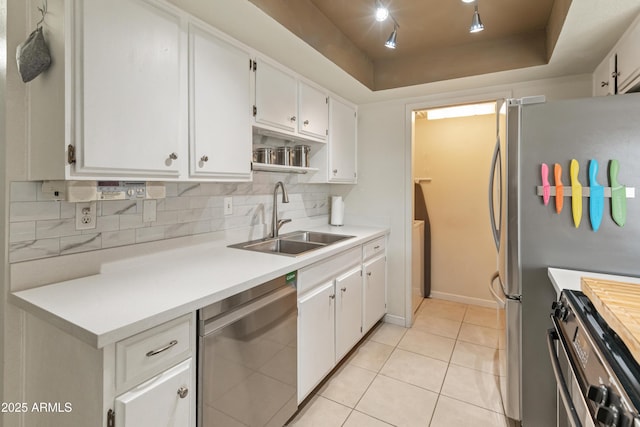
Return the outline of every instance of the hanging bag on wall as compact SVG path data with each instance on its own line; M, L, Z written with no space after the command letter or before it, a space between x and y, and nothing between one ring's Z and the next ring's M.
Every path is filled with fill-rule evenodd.
M44 39L42 27L39 27L31 33L25 42L18 46L16 53L16 58L19 71L23 81L26 83L32 80L48 68L51 62L51 58L48 47Z
M16 50L16 58L18 69L22 79L25 83L32 80L44 71L47 70L51 63L51 56L43 34L43 30L41 25L47 12L46 0L42 8L37 8L42 14L42 18L37 24L37 28L29 36L26 41L19 45Z

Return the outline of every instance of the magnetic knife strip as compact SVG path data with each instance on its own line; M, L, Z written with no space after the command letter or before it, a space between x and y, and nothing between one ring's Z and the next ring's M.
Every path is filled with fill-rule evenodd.
M635 187L625 187L627 199L631 198L635 198ZM582 186L582 197L590 197L590 187L586 186ZM604 198L611 198L611 187L604 187ZM543 186L536 186L536 196L543 196ZM571 185L569 184L563 187L569 189L569 191L564 193L564 197L572 197L570 189ZM556 186L550 186L550 196L556 196Z

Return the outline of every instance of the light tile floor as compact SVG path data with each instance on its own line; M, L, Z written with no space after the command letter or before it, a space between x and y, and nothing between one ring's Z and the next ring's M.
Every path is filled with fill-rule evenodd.
M297 427L331 427L335 426L354 427L424 426L435 427L464 426L483 427L506 427L510 424L505 418L499 389L500 375L504 370L501 364L503 318L493 309L429 298L422 302L413 326L409 329L386 323L379 324L326 381L316 390L289 425Z

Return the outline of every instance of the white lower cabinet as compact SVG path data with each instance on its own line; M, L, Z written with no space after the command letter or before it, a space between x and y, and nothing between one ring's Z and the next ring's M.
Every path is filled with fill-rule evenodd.
M383 237L353 248L327 259L299 270L298 279L298 403L302 402L324 378L347 354L385 313L386 277L385 237Z
M335 314L335 294L334 283L331 281L318 287L298 300L298 367L298 403L302 400L317 384L333 367L335 363L335 343L334 336Z
M115 425L123 427L180 427L193 425L192 400L194 396L193 392L194 388L191 380L193 376L192 357L163 372L157 376L116 398L115 403Z
M54 414L50 413L26 412L22 425L48 427L62 426L105 427L196 427L195 370L195 313L190 313L101 348L91 345L32 315L26 314L24 329L25 361L25 400L36 402L60 402L70 408L68 412Z
M386 312L386 257L383 255L365 262L363 266L363 272L364 282L363 291L364 297L363 322L363 326L365 330L369 329L379 320L383 317Z
M362 337L363 331L361 319L363 302L362 297L363 293L362 288L362 269L359 265L357 268L342 275L335 280L336 306L336 322L335 333L336 349L335 356L336 362L343 358L347 353Z

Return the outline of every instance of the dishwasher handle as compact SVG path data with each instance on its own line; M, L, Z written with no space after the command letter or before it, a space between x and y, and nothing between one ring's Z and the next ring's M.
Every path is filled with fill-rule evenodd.
M237 309L208 322L205 322L200 332L200 336L207 336L239 320L240 319L273 303L283 299L297 292L296 288L287 285L262 297L256 299L242 306Z
M560 363L555 345L555 341L559 341L559 345L563 345L557 332L553 327L547 330L547 343L552 366L557 383L559 392L562 400L568 413L570 424L571 422L572 427L582 427L582 424L577 413L577 411L570 395L566 381L561 369Z

